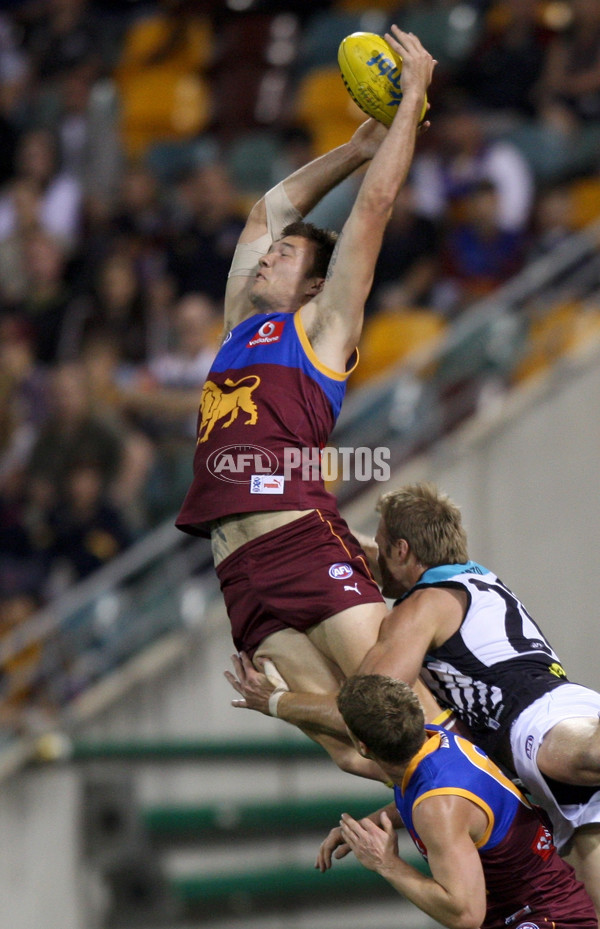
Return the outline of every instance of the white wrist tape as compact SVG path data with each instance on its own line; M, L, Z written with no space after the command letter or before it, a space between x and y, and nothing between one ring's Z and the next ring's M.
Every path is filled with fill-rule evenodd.
M273 717L278 717L278 713L277 710L279 701L283 694L287 692L287 689L275 689L269 697L268 702L269 714Z
M272 241L278 239L287 225L302 218L302 214L293 206L286 193L284 187L284 182L281 182L266 193L264 198L265 202L267 217L267 228Z
M263 670L270 683L274 685L275 689L269 697L268 702L269 712L272 717L278 717L277 709L280 698L284 693L289 692L289 688L286 682L281 675L272 661L266 659L263 664Z
M258 262L268 251L272 242L271 236L267 233L250 243L238 243L235 250L229 272L227 277L242 276L251 276L255 274L258 269Z
M281 182L267 192L264 197L266 211L268 232L251 242L239 243L236 247L229 272L227 277L254 275L258 268L258 262L268 251L273 241L280 237L284 228L290 223L302 218L302 214L293 206L288 197Z

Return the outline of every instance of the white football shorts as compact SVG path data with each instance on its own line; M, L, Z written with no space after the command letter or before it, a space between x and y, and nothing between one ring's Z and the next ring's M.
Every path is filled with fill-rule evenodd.
M520 714L511 726L510 739L516 773L535 802L544 808L550 817L553 825L555 843L559 851L564 850L575 829L588 823L600 823L600 786L585 802L558 803L537 766L537 752L544 738L556 724L569 718L600 717L600 694L579 684L565 683L535 701Z

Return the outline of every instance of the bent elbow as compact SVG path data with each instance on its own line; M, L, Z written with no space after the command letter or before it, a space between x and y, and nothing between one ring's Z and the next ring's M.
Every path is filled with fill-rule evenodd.
M461 919L455 923L453 929L481 929L483 919L476 919L471 916Z
M349 746L347 747L340 745L340 749L329 750L329 753L339 769L346 773L372 780L386 783L386 777L379 767L373 762L359 755L358 752Z
M456 913L454 918L448 921L447 925L452 929L480 929L484 921L486 913L486 906L468 906Z

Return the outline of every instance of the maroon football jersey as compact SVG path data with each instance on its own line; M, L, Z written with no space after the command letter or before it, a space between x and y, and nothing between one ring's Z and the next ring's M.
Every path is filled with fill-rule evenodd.
M201 396L193 479L176 522L177 527L193 534L208 535L211 521L224 516L254 511L320 509L326 512L336 512L336 500L325 488L320 469L320 450L326 445L342 405L347 376L326 368L317 358L304 331L298 312L258 314L244 321L229 333L216 357Z
M427 856L427 850L415 827L413 814L421 801L434 795L456 795L465 797L485 811L489 821L488 829L477 845L484 873L487 895L487 913L482 925L484 929L599 929L594 907L582 883L577 880L573 868L559 856L544 814L530 803L494 763L476 746L468 740L429 723L426 728L429 737L409 764L401 786L395 786L396 804L405 826L422 855Z
M481 854L490 904L484 924L485 929L514 929L525 924L535 926L543 916L558 929L569 926L573 929L597 929L598 924L592 903L582 883L578 881L572 868L556 852L549 829L540 819L538 823L524 808L520 808L506 837L494 848ZM512 922L507 923L507 913Z

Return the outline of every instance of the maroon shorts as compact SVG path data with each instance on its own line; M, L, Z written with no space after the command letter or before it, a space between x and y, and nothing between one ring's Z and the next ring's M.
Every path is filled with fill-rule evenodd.
M302 632L324 620L350 607L365 603L385 602L369 570L364 553L340 515L324 514L317 510L262 535L241 546L221 562L216 569L231 623L233 640L237 649L245 651L251 656L264 638L274 632L291 627Z

